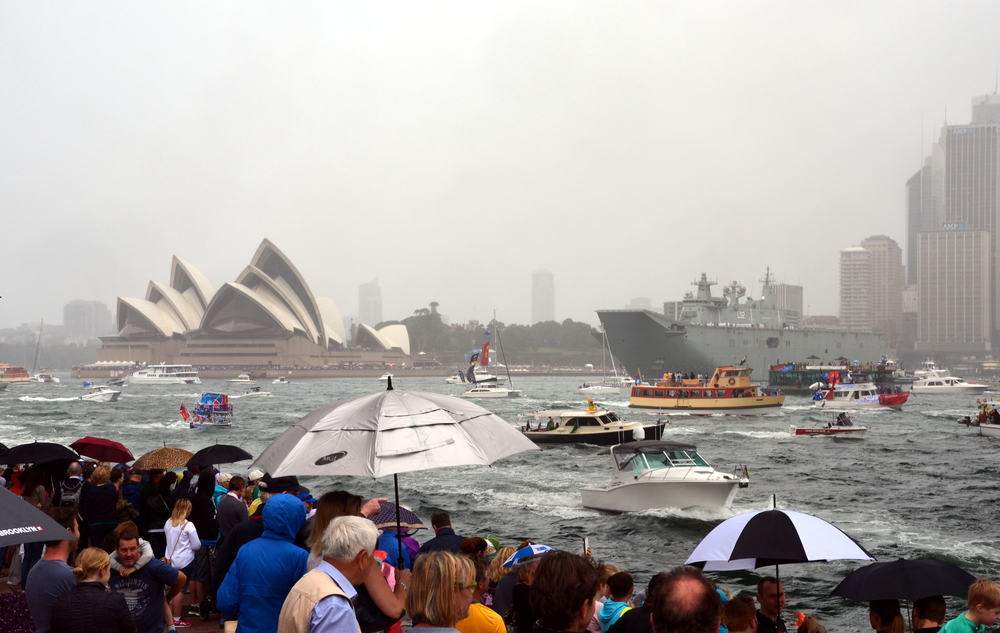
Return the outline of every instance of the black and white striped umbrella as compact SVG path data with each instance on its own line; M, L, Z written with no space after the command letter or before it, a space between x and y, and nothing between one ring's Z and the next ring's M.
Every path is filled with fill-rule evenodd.
M788 510L768 510L740 514L719 524L701 541L685 563L709 571L724 571L754 569L765 566L848 559L871 560L876 559L851 537L831 523L811 515Z

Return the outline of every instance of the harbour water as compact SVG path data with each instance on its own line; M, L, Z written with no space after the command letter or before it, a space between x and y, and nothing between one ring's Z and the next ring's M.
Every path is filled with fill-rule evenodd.
M719 470L731 470L734 463L747 463L751 477L751 486L738 492L731 510L659 510L623 515L604 514L582 508L578 487L610 479L610 459L592 446L563 446L521 454L489 466L429 471L400 475L400 500L428 522L433 511L448 510L458 533L469 536L495 533L505 545L529 539L569 550L578 550L587 536L595 556L632 573L643 586L652 573L681 564L698 543L718 522L740 512L771 508L773 494L779 507L815 514L839 526L883 562L899 558L934 558L952 562L977 575L1000 580L1000 548L997 543L999 465L996 458L1000 440L980 437L976 429L957 425L956 420L975 411L975 396L912 396L902 412L882 411L852 413L853 420L870 428L863 441L788 436L788 425L808 426L829 421L833 414L813 410L808 397L790 396L780 414L757 417L671 417L664 438L696 444L700 453ZM202 391L240 392L215 379L196 386L128 386L117 403L97 404L73 399L82 393L79 382L65 377L62 383L11 387L0 394L0 442L12 446L35 440L69 443L88 434L121 441L137 455L165 444L196 450L214 443L237 444L255 455L298 418L326 403L386 388L375 379L302 380L283 385L260 382L273 397L234 398L235 422L233 428L189 430L177 411L182 401L190 410ZM858 560L783 566L780 571L788 596L786 615L799 611L817 615L831 631L869 631L866 606L827 596L840 579L863 563ZM513 424L518 414L544 408L584 408L586 400L577 393L578 377L526 377L515 381L525 398L477 401ZM316 478L302 480L315 492L341 487L361 495L392 497L392 479ZM754 591L758 577L774 568L714 575L722 587L733 593ZM444 384L444 378L410 378L396 382L396 388L460 395L464 386ZM627 398L614 396L597 402L628 419L649 419L649 414L627 409ZM949 599L949 618L962 608L961 600ZM249 463L223 467L226 471L246 473Z

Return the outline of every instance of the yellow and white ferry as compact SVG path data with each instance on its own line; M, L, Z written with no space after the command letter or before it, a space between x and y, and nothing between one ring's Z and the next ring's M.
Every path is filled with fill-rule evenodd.
M751 383L752 368L726 366L716 368L710 379L678 379L669 375L650 384L637 384L632 387L629 407L653 409L671 413L675 412L706 415L717 414L755 415L779 411L786 396L777 390L765 390Z
M0 363L0 382L10 384L28 384L30 380L29 374L23 366L16 366L5 363Z

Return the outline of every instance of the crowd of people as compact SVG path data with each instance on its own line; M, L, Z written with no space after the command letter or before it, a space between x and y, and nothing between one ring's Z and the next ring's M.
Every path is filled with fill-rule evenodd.
M140 471L74 462L53 490L21 487L16 472L7 473L13 488L73 536L0 552L0 565L10 563L9 585L22 585L33 629L38 633L162 633L193 625L187 618L217 616L227 631L239 633L403 633L548 633L788 633L826 633L818 619L800 614L784 620L785 590L776 577L761 578L755 596L731 596L697 569L683 566L654 575L644 587L636 587L634 576L590 556L538 547L530 541L504 547L494 535L465 537L457 533L447 512L434 513L430 522L435 536L420 546L407 531L369 519L383 512L386 499L365 500L344 490L331 490L316 498L292 476L276 477L254 469L246 477L220 472L209 463L177 473L160 470ZM980 633L1000 618L1000 586L981 578L968 589L968 611L946 622L945 600L938 596L915 601L910 614L916 633ZM903 633L905 626L898 600L880 600L869 603L870 626L876 633Z

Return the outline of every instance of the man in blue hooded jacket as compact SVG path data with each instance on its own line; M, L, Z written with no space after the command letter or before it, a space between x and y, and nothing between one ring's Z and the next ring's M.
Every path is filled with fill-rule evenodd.
M306 572L308 552L294 544L295 537L305 520L306 512L302 502L292 495L275 495L264 505L262 518L264 529L262 536L242 546L217 593L217 607L221 612L236 615L238 622L237 633L272 633L277 630L280 611L289 591Z

